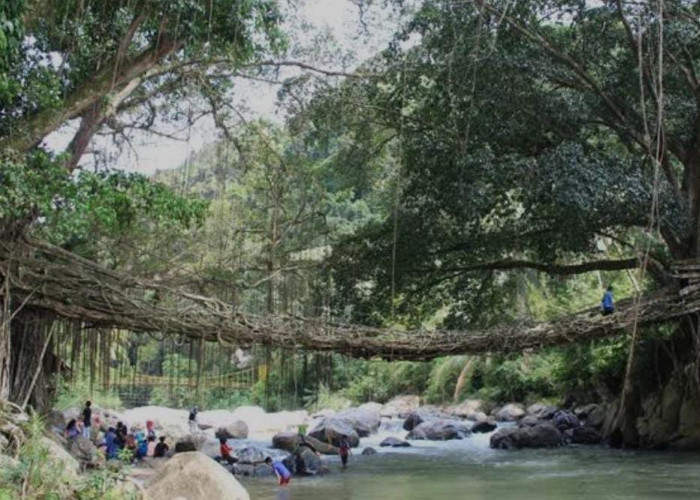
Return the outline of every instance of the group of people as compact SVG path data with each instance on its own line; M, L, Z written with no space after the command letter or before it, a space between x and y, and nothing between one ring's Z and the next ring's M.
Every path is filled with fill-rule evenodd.
M99 446L104 448L107 459L116 459L122 450L129 450L133 460L138 460L147 457L165 457L169 449L165 436L156 437L153 421L147 420L145 432L139 428L135 428L130 431L123 422L117 422L116 427L110 426ZM64 436L70 440L82 435L85 439L90 439L93 421L92 414L92 401L87 401L82 413L80 422L76 419L70 419L64 430Z

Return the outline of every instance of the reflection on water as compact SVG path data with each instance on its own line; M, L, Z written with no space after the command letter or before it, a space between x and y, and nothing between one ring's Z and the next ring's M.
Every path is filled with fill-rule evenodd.
M535 499L700 499L700 454L635 452L614 450L595 447L570 447L548 450L501 451L488 449L488 435L475 435L465 440L440 443L414 441L414 447L388 450L378 448L378 443L386 434L362 440L362 446L374 446L380 453L374 456L359 456L360 449L355 451L348 470L342 471L337 457L325 458L333 472L318 478L294 478L289 487L277 488L274 478L242 479L253 499L305 500L376 499L396 500L457 498L470 500Z

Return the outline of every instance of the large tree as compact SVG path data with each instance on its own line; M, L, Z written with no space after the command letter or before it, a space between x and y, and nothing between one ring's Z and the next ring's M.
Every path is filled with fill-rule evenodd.
M506 282L492 271L527 269L558 275L637 268L649 249L653 262L698 256L700 129L697 70L700 63L698 4L689 2L518 2L480 1L463 3L428 1L383 56L370 63L384 76L375 80L349 83L341 89L318 93L312 109L318 127L346 137L335 158L338 163L370 157L390 147L398 161L396 186L388 195L394 201L383 222L367 227L364 233L345 242L344 252L336 252L339 277L347 293L366 308L387 310L391 299L403 298L407 313L421 303L426 315L448 302L463 312L462 298L471 302L475 311L484 310L487 291ZM371 292L356 283L374 281Z

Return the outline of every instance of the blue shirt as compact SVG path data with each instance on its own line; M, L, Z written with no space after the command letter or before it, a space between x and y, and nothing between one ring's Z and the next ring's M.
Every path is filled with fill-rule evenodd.
M282 477L285 478L291 477L291 473L281 461L274 461L272 466L273 466L274 471Z
M604 294L602 301L602 305L603 309L607 310L611 310L614 309L613 294L611 291L606 291Z
M106 458L109 459L116 458L117 450L117 445L115 441L116 436L114 432L108 432L105 434Z

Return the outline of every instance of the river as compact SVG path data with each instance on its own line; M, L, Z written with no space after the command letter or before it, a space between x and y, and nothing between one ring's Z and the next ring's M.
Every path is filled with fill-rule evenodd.
M355 449L347 470L341 471L338 457L325 457L332 472L319 477L294 478L290 486L279 488L273 478L245 478L241 480L253 499L354 500L410 500L465 499L469 500L614 499L700 499L700 454L611 450L602 447L572 446L554 449L510 451L489 449L489 435L478 434L461 441L436 442L414 441L411 448L381 449L377 444L388 435L403 437L405 433L384 426L378 435L363 439L359 448ZM359 456L360 451L367 446L373 446L379 453L373 456Z

